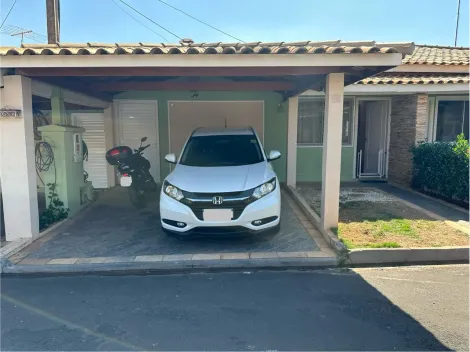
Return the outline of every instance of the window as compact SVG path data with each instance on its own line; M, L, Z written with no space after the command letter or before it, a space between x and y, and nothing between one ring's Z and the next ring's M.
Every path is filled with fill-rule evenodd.
M257 139L255 135L209 135L207 136L194 136L190 138L183 152L180 163L187 166L208 167L237 166L255 164L262 162L264 158Z
M325 106L325 102L324 98L301 98L299 101L298 124L298 133L297 140L298 144L309 145L323 145L323 133ZM353 110L353 99L345 98L343 106L343 117L342 140L342 145L352 145L352 140Z
M456 140L457 135L463 132L467 140L469 137L469 101L461 100L440 100L438 102L436 132L436 141L442 141L447 142Z

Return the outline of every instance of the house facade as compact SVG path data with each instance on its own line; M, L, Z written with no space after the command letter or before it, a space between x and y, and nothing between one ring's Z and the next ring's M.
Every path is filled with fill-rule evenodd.
M419 142L452 141L462 132L468 139L469 129L469 48L461 48L417 45L413 53L404 57L402 65L388 71L367 78L345 87L343 118L341 170L341 181L383 179L407 186L411 186L412 170L412 156L409 148ZM322 159L322 129L324 109L324 97L322 92L309 90L300 95L299 103L297 151L297 180L307 182L320 182L322 177L319 167Z
M329 178L323 183L322 228L335 227L338 220L341 150L341 133L344 87L369 76L395 67L401 63L404 56L414 51L414 43L409 43L343 42L337 41L284 43L196 43L183 41L177 44L104 44L98 43L25 45L20 48L0 48L1 84L1 109L13 109L15 118L0 118L0 174L7 239L34 237L38 234L38 173L44 181L44 192L48 195L52 186L71 213L76 213L86 200L92 183L112 187L115 183L114 169L104 163L104 151L114 145L125 144L135 148L144 135L151 144L145 155L152 164L151 171L158 183L170 172L170 166L163 162L165 153L180 151L182 141L194 126L218 126L254 125L266 148L279 150L285 157L273 163L281 181L295 187L297 164L297 127L299 95L310 89L324 91L326 111L324 121L322 173ZM45 150L43 154L35 141L35 116L47 116L49 108L51 125L38 127ZM89 159L82 162L80 154L81 148L80 137L89 145ZM48 168L42 167L45 160L55 160ZM84 179L83 169L88 173L89 179Z
M437 64L437 54L421 54L421 48L411 43L331 42L261 43L98 44L94 43L26 45L20 48L0 48L1 83L0 108L20 111L18 119L0 119L0 174L7 238L34 237L38 231L37 188L48 192L48 183L55 183L60 197L74 214L82 204L87 187L106 188L116 185L115 169L107 164L103 154L114 145L138 146L143 136L152 145L144 153L152 164L151 172L158 183L171 171L171 165L163 161L167 153L179 153L186 138L193 129L201 126L216 127L254 126L267 150L279 150L284 157L272 163L280 181L291 187L302 181L322 181L322 228L331 228L337 225L340 180L353 180L359 178L378 178L406 184L405 173L411 173L411 159L408 150L411 145L427 138L451 138L450 125L456 127L454 113L468 90L468 58L468 49L431 48L443 53L441 66ZM37 170L35 147L39 138L50 144L55 154L54 170ZM83 138L88 148L88 160L80 160L78 138ZM446 81L415 78L446 76ZM395 79L400 76L415 77L413 81ZM463 102L464 109L468 109L468 100ZM83 169L89 178L83 180Z

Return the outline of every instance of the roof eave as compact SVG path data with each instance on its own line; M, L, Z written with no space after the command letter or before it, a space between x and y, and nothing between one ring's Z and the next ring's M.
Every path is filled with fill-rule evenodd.
M37 68L100 67L252 67L283 66L296 67L300 66L349 67L355 66L364 67L377 67L384 66L392 67L400 65L402 61L402 53L391 53L345 54L339 53L337 54L271 54L257 55L237 54L225 55L221 54L207 55L86 55L82 56L72 55L24 55L0 56L0 67L5 68Z
M438 93L436 94L457 93L468 94L469 90L469 83L446 83L444 84L410 84L406 85L402 84L355 84L345 87L345 94L376 94L381 95L392 94L415 93Z

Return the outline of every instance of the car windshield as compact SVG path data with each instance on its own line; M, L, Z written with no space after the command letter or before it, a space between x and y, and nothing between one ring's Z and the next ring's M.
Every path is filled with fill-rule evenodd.
M194 136L190 138L183 152L180 162L180 164L188 166L207 167L235 166L255 164L264 160L259 143L255 135L211 135L209 136Z

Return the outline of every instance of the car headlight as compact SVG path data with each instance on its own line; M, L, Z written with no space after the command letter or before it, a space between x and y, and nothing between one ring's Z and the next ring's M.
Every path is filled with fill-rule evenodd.
M276 187L276 178L274 178L269 181L259 186L254 190L253 195L256 199L259 199L270 193L274 191Z
M179 201L184 198L184 196L181 190L167 182L168 181L165 181L164 186L164 193L170 197Z

